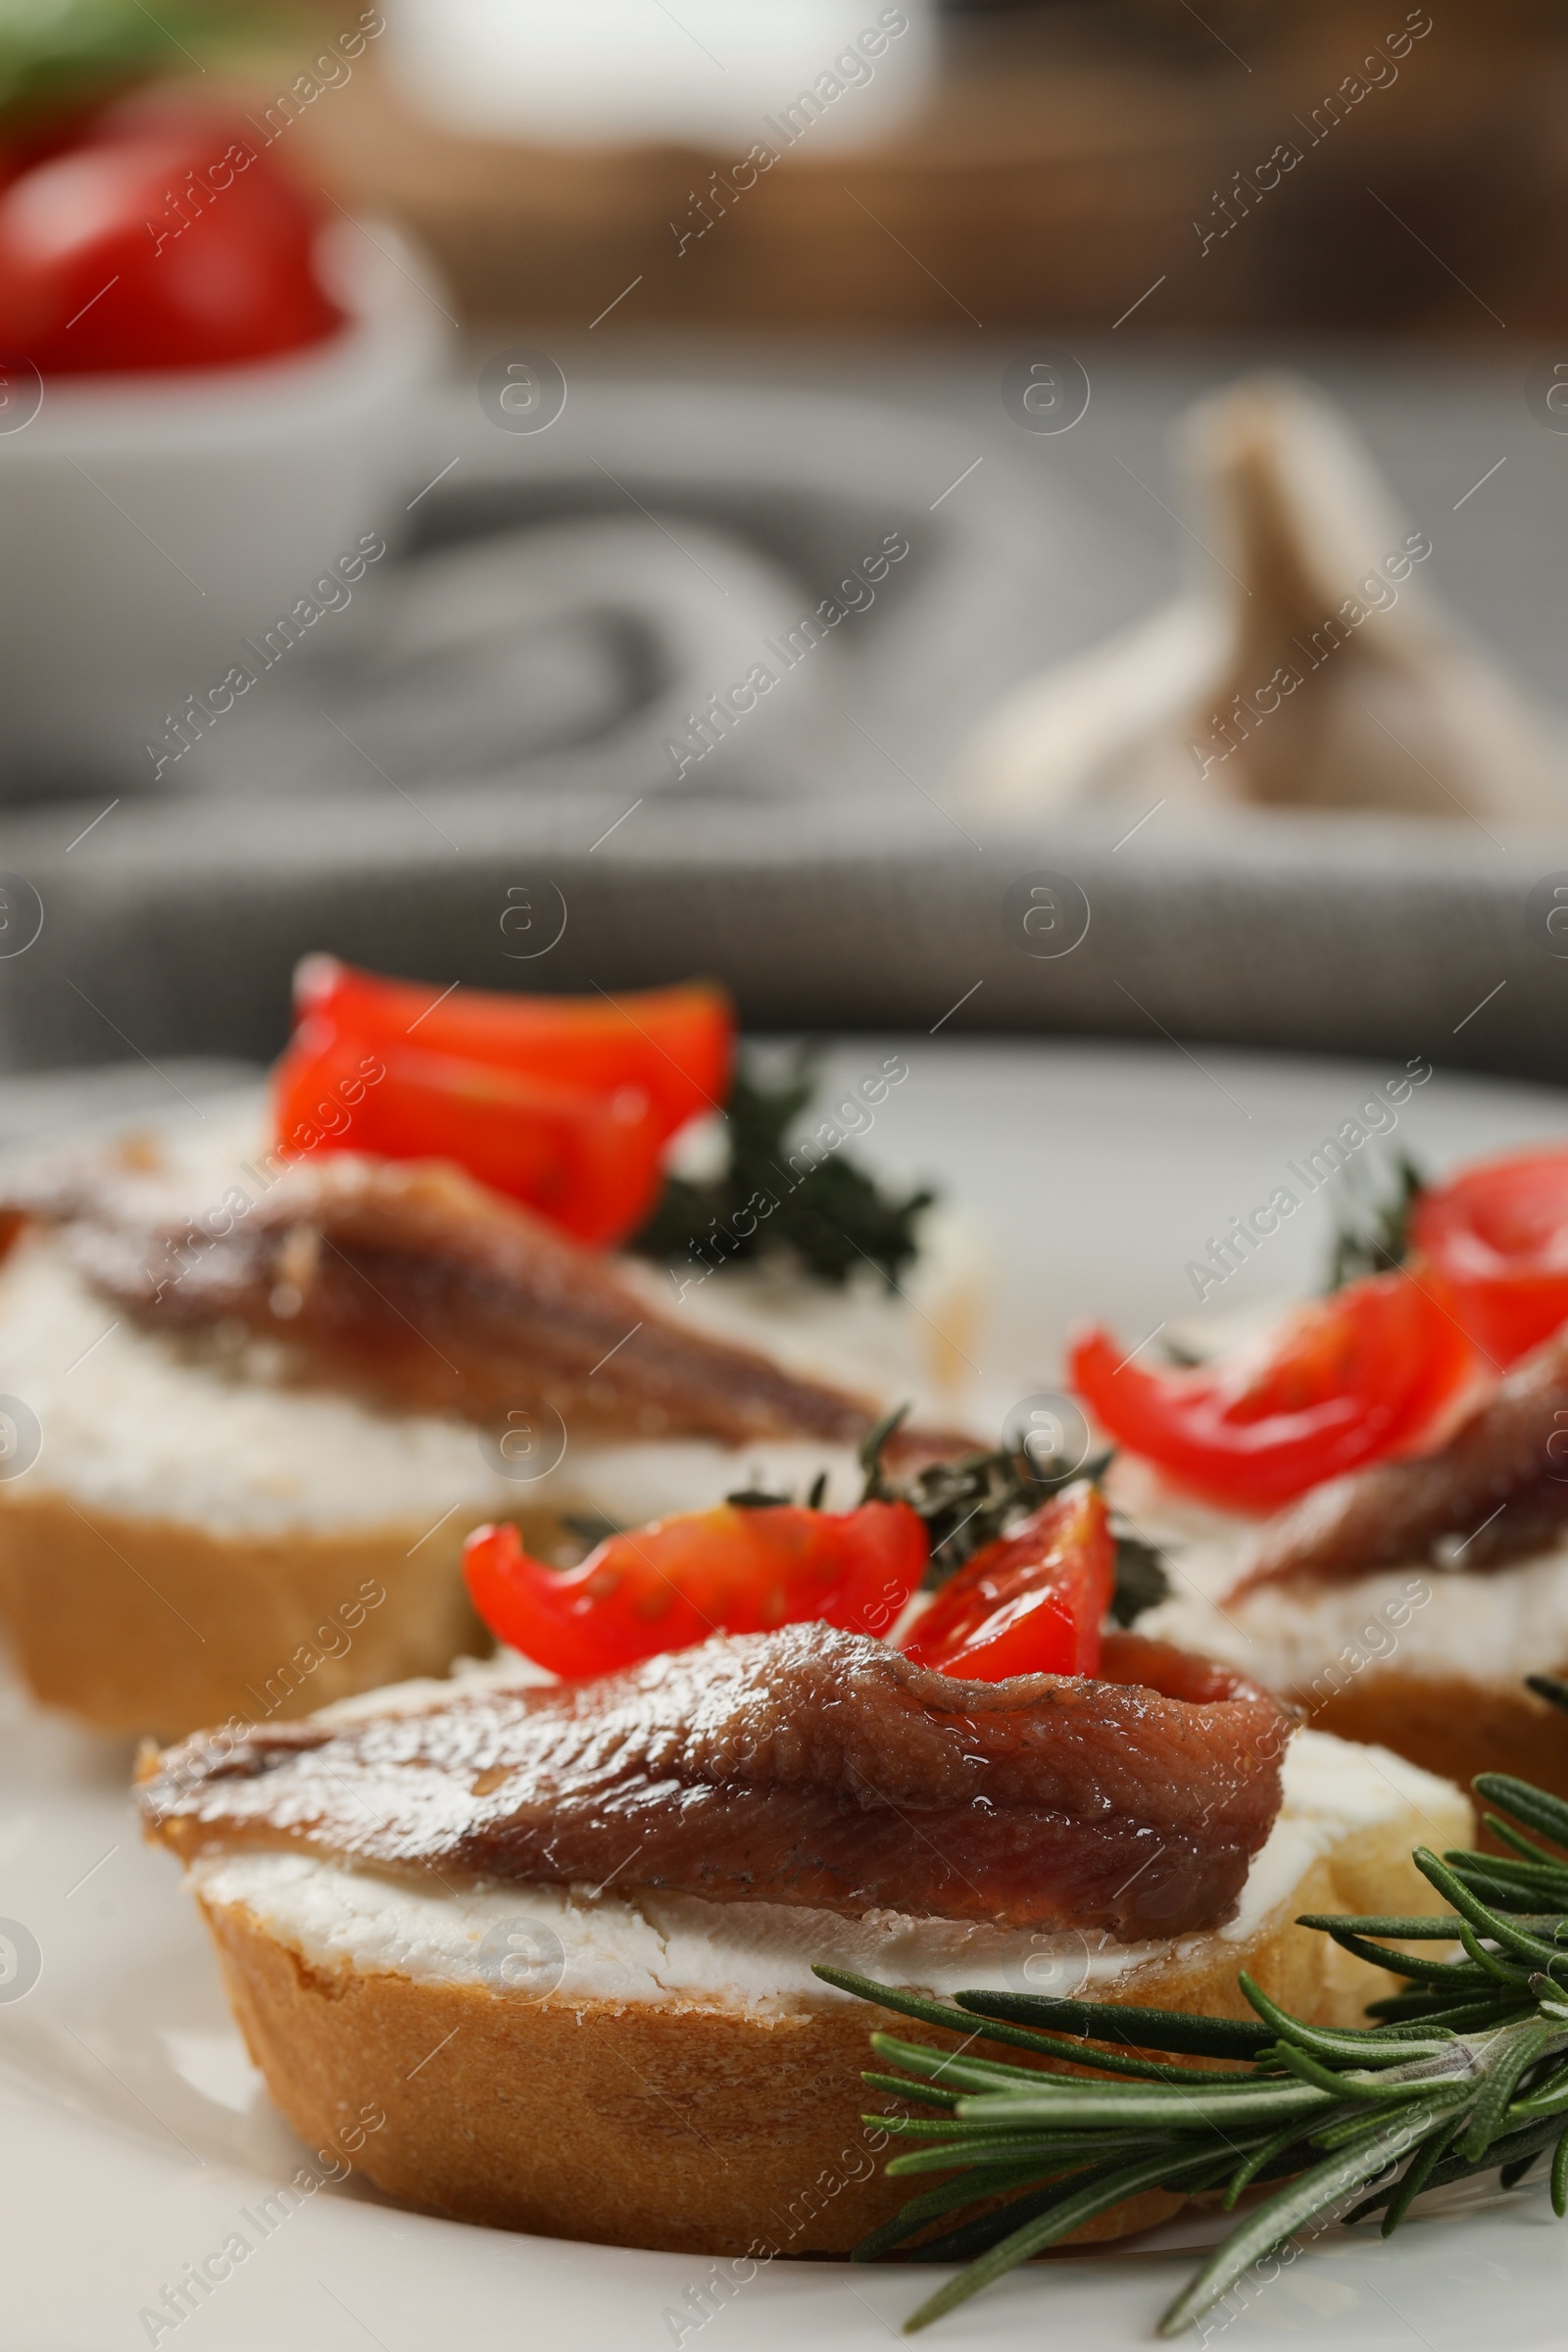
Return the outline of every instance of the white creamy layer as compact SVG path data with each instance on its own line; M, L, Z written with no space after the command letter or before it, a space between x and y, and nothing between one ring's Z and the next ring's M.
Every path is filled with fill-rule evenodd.
M860 1919L781 1905L508 1885L468 1893L424 1887L299 1853L233 1849L198 1858L187 1882L209 1904L241 1904L311 1963L443 1983L486 1984L527 1999L556 1991L564 2000L667 2003L780 2013L840 1998L809 1973L817 1960L941 1995L968 1987L1071 1994L1102 1985L1151 1961L1248 1941L1286 1904L1310 1864L1353 1833L1418 1813L1416 1837L1443 1847L1468 1835L1468 1810L1452 1786L1388 1752L1302 1730L1286 1751L1282 1811L1250 1873L1237 1918L1219 1931L1128 1947L1096 1935L1014 1932L874 1912ZM410 1687L412 1701L438 1694L440 1686Z
M631 1259L622 1270L663 1311L689 1317L713 1338L744 1346L761 1346L791 1372L895 1400L909 1398L918 1418L961 1412L990 1281L989 1256L974 1230L956 1211L935 1206L920 1219L920 1255L901 1276L897 1293L871 1268L863 1268L842 1289L801 1277L779 1259L738 1263L707 1278Z
M456 1509L469 1519L554 1509L632 1524L715 1502L741 1486L803 1494L825 1467L831 1501L847 1506L860 1491L853 1452L812 1442L755 1443L735 1450L702 1440L571 1444L546 1475L526 1481L501 1475L472 1425L457 1417L381 1410L351 1396L290 1384L282 1349L259 1340L228 1352L139 1329L75 1276L56 1243L45 1235L20 1244L0 1270L0 1393L23 1399L42 1428L41 1455L25 1479L90 1507L191 1524L223 1538L357 1532L432 1524ZM797 1278L733 1269L693 1287L681 1301L656 1269L633 1268L633 1280L666 1310L774 1354L800 1372L896 1399L909 1394L927 1411L945 1402L949 1351L937 1321L962 1346L980 1280L977 1252L960 1226L935 1218L913 1308L868 1274L840 1293ZM193 1204L216 1200L235 1180L254 1198L266 1188L253 1097L212 1121L177 1168Z
M20 1243L0 1272L0 1391L24 1400L39 1422L42 1446L36 1463L9 1492L45 1488L84 1506L191 1524L219 1537L345 1532L416 1521L427 1526L454 1504L479 1515L503 1509L510 1489L481 1456L473 1429L454 1419L379 1413L345 1396L292 1389L268 1376L270 1348L260 1342L221 1365L173 1341L142 1333L73 1274L52 1239Z
M1360 1673L1385 1665L1435 1679L1450 1675L1516 1688L1526 1673L1553 1670L1568 1660L1568 1543L1497 1569L1446 1571L1426 1563L1385 1570L1338 1582L1281 1584L1229 1599L1259 1522L1214 1510L1175 1494L1144 1464L1122 1455L1110 1473L1109 1488L1141 1534L1159 1545L1171 1575L1170 1598L1139 1619L1137 1631L1220 1659L1273 1689L1298 1690L1325 1700Z

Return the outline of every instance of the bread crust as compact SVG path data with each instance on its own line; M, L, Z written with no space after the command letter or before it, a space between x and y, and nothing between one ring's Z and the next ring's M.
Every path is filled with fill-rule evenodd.
M1568 1796L1568 1717L1516 1682L1499 1685L1462 1677L1416 1674L1392 1666L1362 1671L1327 1700L1310 1690L1293 1693L1306 1710L1312 1727L1360 1744L1381 1744L1468 1790L1478 1771L1503 1772L1524 1778L1558 1795Z
M0 1490L0 1615L22 1671L38 1700L68 1709L99 1731L173 1739L207 1723L294 1717L350 1694L420 1675L445 1675L457 1654L485 1655L493 1645L467 1604L460 1568L463 1538L482 1514L459 1512L442 1527L397 1522L341 1532L230 1538L172 1519L109 1512L20 1482Z
M354 2159L377 2186L406 2204L461 2221L596 2242L724 2257L843 2253L897 2209L910 2191L884 2179L882 2135L861 2115L888 2103L859 2082L874 2026L941 2044L945 2037L906 2019L836 1999L775 2012L670 1999L660 2004L543 1997L314 1962L243 1904L203 1900L232 2008L274 2100L311 2146L337 2143L369 2102L385 2116ZM1393 1980L1293 1923L1300 1911L1430 1911L1437 1898L1408 1862L1411 1844L1462 1836L1465 1813L1456 1793L1438 1822L1412 1812L1347 1837L1306 1871L1288 1900L1250 1939L1192 1938L1116 1983L1114 2000L1250 2017L1235 1978L1243 1966L1284 2006L1317 2023L1349 2024ZM1158 2190L1099 2219L1079 2242L1122 2234L1168 2217L1183 2201Z

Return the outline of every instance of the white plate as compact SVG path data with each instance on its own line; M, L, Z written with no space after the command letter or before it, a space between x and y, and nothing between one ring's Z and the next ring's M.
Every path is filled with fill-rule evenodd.
M0 2345L12 2352L106 2352L155 2342L233 2352L431 2352L431 2348L728 2352L878 2347L936 2281L932 2272L778 2261L702 2324L686 2298L709 2275L704 2261L514 2236L412 2216L353 2185L321 2188L262 2237L247 2217L309 2156L270 2108L225 2010L209 1946L167 1856L139 1845L124 1796L128 1753L37 1714L14 1689L0 1705L0 1914L24 1924L41 1949L41 1975L22 1999L0 2000L0 2212L5 2216ZM904 1040L911 1076L888 1098L867 1150L889 1164L936 1174L993 1232L1000 1301L978 1355L983 1392L1003 1406L1055 1378L1065 1323L1096 1311L1133 1340L1195 1304L1183 1268L1234 1212L1250 1208L1393 1068L1034 1042L993 1046ZM1333 2232L1254 2291L1250 2308L1223 2328L1226 2352L1288 2340L1310 2352L1408 2345L1434 2352L1505 2340L1519 2352L1561 2343L1568 2242L1540 2189L1486 2203L1462 2222L1415 2222L1389 2244L1367 2233ZM1162 2240L1016 2273L935 2332L932 2345L1142 2346L1191 2260ZM1440 1075L1412 1095L1397 1139L1433 1162L1568 1130L1568 1101L1544 1090ZM1308 1284L1318 1268L1328 1219L1315 1202L1232 1286L1224 1305ZM157 2331L139 2315L235 2230L255 2249L179 2326ZM849 1042L834 1058L846 1083L875 1068L889 1041Z

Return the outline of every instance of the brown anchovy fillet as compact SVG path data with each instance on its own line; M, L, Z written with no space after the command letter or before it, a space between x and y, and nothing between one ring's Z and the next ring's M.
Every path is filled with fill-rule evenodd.
M1214 1926L1228 1919L1280 1804L1280 1762L1291 1721L1277 1702L1235 1674L1135 1635L1107 1639L1106 1681L1040 1675L979 1685L939 1675L865 1637L808 1623L758 1636L724 1637L589 1683L456 1693L427 1712L258 1729L234 1741L204 1734L151 1761L137 1792L148 1833L187 1858L208 1846L292 1846L354 1863L455 1880L614 1885L860 1913L874 1909L1020 1928L1099 1928L1131 1942Z
M1510 1369L1489 1398L1464 1421L1444 1446L1431 1454L1386 1463L1327 1483L1276 1516L1259 1534L1235 1595L1265 1584L1300 1579L1345 1580L1381 1568L1429 1561L1471 1569L1499 1565L1554 1544L1568 1522L1568 1336L1557 1335Z
M578 1435L699 1436L733 1446L765 1439L805 1438L854 1446L876 1417L864 1398L788 1373L761 1353L713 1339L654 1308L605 1260L447 1164L340 1155L289 1168L254 1205L211 1212L200 1222L172 1208L168 1178L98 1163L67 1169L0 1201L0 1218L16 1211L62 1226L72 1259L95 1288L147 1327L182 1333L235 1325L292 1344L326 1372L411 1408L460 1412L480 1423L503 1422L513 1409L553 1408ZM906 1460L966 1450L973 1441L909 1432L892 1453Z

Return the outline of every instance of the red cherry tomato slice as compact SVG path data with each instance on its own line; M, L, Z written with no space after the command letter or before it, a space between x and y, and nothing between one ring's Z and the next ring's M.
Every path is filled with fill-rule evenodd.
M274 1129L278 1149L287 1156L305 1155L318 1150L371 1151L367 1095L386 1080L386 1061L379 1053L320 1022L299 1028L271 1073Z
M1361 1280L1298 1313L1262 1355L1250 1350L1220 1365L1170 1374L1145 1370L1104 1331L1095 1330L1077 1342L1070 1358L1073 1383L1102 1427L1126 1448L1155 1462L1178 1484L1220 1506L1242 1511L1269 1511L1316 1484L1396 1452L1416 1450L1474 1367L1470 1346L1429 1280L1403 1272Z
M918 1619L902 1647L913 1661L964 1680L999 1681L1015 1675L1042 1673L1094 1676L1100 1669L1101 1630L1113 1590L1115 1550L1103 1498L1096 1488L1084 1481L1041 1505L1017 1532L984 1546L952 1577Z
M318 278L314 255L319 215L241 126L203 122L117 131L55 155L15 176L0 195L0 348L28 357L44 375L215 368L273 357L317 342L341 326L343 317Z
M371 1046L314 1018L303 1023L273 1072L274 1116L279 1147L289 1156L316 1151L353 1150L394 1159L454 1159L479 1181L527 1204L563 1231L592 1248L608 1248L638 1229L652 1209L662 1182L662 1128L645 1092L629 1084L607 1098L514 1070L411 1047ZM375 1066L384 1074L334 1117L333 1104L344 1100L345 1073Z
M628 1087L644 1091L662 1141L695 1116L721 1106L728 1094L735 1029L733 1007L724 990L702 982L624 994L618 998L513 996L459 987L445 996L427 984L386 979L318 955L304 958L294 977L296 1015L317 1014L372 1045L414 1045L424 1051L454 1055L607 1096Z
M572 1679L596 1676L661 1652L698 1644L716 1632L750 1634L808 1619L875 1635L892 1625L925 1569L928 1547L923 1521L905 1503L872 1502L839 1515L785 1504L750 1507L727 1504L607 1539L578 1568L557 1572L525 1554L516 1529L509 1524L477 1530L465 1546L465 1575L475 1609L497 1638L556 1674Z
M1501 1371L1551 1336L1568 1320L1568 1150L1559 1148L1509 1156L1474 1167L1417 1197L1410 1224L1413 1245L1443 1278L1460 1320L1484 1355Z

